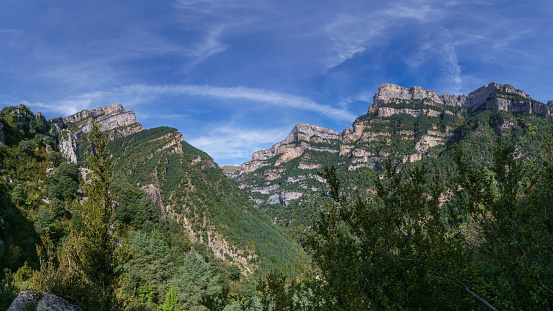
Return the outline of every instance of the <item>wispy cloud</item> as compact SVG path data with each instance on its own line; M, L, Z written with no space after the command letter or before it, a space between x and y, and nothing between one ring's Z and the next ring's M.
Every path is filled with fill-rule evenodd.
M228 124L223 126L208 127L209 129L204 135L188 140L188 142L207 153L216 159L221 159L226 162L218 164L224 165L226 164L231 165L241 161L245 158L249 158L256 151L269 148L275 143L284 139L289 133L293 126L272 129L260 128L240 128L232 124Z
M228 45L223 43L221 39L223 32L228 27L224 25L220 25L205 34L201 41L189 54L192 59L188 67L194 67L208 58L215 54L220 53L224 51L228 48Z
M387 41L387 34L393 27L397 27L401 21L416 21L420 23L424 23L433 22L439 19L442 14L439 10L429 5L424 5L420 6L416 4L409 6L403 3L393 3L386 7L381 9L374 9L367 16L367 12L354 12L346 14L340 14L331 22L325 26L325 30L329 37L334 43L332 49L333 53L328 60L327 65L330 68L334 67L353 57L357 54L365 51L375 46L383 44Z
M65 114L70 114L94 106L100 106L115 103L123 103L129 107L141 104L152 103L160 97L165 96L189 96L208 97L223 101L228 100L233 100L232 105L237 105L235 100L243 100L238 105L244 105L250 103L258 103L319 113L329 119L344 121L353 121L356 116L347 110L318 103L310 99L294 95L268 90L244 87L222 87L203 85L131 85L108 91L102 91L87 93L54 102L50 104L41 104L43 108L47 108L51 111Z
M13 29L0 29L0 34L10 33L14 34L18 32L17 31Z

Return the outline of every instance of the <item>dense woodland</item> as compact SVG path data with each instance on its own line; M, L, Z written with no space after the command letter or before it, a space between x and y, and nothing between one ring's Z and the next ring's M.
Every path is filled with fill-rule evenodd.
M306 203L301 221L310 224L310 230L289 232L302 246L285 236L286 228L272 226L269 217L249 202L248 196L216 166L202 169L188 164L197 155L208 161L210 157L185 144L185 160L175 155L156 155L144 162L139 171L132 164L160 147L149 138L174 132L171 128L160 128L141 132L110 143L97 127L81 147L92 151L76 165L67 162L58 150L59 137L45 119L23 106L2 108L1 121L5 142L0 145L0 278L0 309L5 310L21 290L49 291L87 310L464 310L547 310L553 308L553 218L551 209L553 197L553 143L550 120L532 115L487 111L453 120L443 120L444 124L457 123L455 139L435 149L436 157L413 163L403 163L392 156L376 170L344 171L339 160L330 157L328 165L320 174L328 183L318 199ZM229 255L222 259L203 243L192 241L188 231L171 217L161 218L154 204L136 184L144 185L153 171L165 186L164 201L194 206L195 213L212 218L213 228L225 233L240 249L247 249L257 270L248 274ZM397 128L427 128L426 116L391 116ZM399 155L414 147L397 138L394 148ZM181 180L205 180L192 188L179 190ZM161 164L168 162L177 169L170 173L162 173ZM507 130L500 127L506 119L515 125ZM268 213L291 213L283 208ZM205 228L196 224L195 231L200 232ZM80 168L89 169L84 178Z

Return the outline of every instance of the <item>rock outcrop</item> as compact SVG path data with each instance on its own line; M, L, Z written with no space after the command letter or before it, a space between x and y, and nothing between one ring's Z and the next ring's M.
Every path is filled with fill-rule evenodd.
M141 187L145 194L149 199L153 201L156 207L159 217L163 219L166 219L166 211L162 201L162 197L159 189L152 184L149 184L149 185Z
M9 307L8 311L25 311L29 310L44 311L81 311L80 308L69 303L65 300L55 295L47 293L41 293L29 291L23 291L16 298Z
M106 106L91 110L85 110L70 116L63 119L64 124L72 125L72 129L73 135L78 138L82 135L92 131L92 121L96 121L99 125L101 130L109 133L112 140L118 137L124 137L142 130L142 126L136 122L136 117L134 111L128 110L124 110L122 104L113 104L115 105Z
M409 102L421 101L427 105L438 107L442 106L448 106L461 107L469 110L475 112L483 110L502 110L516 112L522 112L533 113L548 117L551 115L550 109L545 105L532 100L530 96L523 91L515 88L508 84L500 84L492 82L486 86L481 87L467 95L454 96L446 94L440 95L431 90L425 90L421 87L415 86L409 89L393 84L384 84L379 87L378 91L373 98L373 105L370 106L368 112L371 113L377 112L379 116L385 117L393 114L406 113L415 116L423 114L435 116L427 109L417 111L413 109L403 109L403 111L395 111L388 107L381 107L393 103L397 103L398 101ZM509 94L511 98L499 98L493 95L499 92L505 94Z
M142 131L143 129L141 124L136 122L136 116L134 111L129 110L125 110L121 104L116 104L91 110L85 110L64 118L56 118L49 121L57 130L60 134L60 150L65 157L72 162L76 163L78 158L78 147L80 139L83 135L91 132L93 120L97 122L101 131L108 132L109 139L112 140L123 137Z
M285 140L274 145L269 149L258 151L253 154L252 160L242 165L240 174L252 172L269 164L268 160L278 157L274 166L278 166L293 159L300 157L306 150L316 150L337 153L337 149L329 148L320 148L313 145L320 144L337 145L341 139L341 135L336 131L316 125L310 125L306 123L295 124L295 126Z
M310 181L304 176L315 176L311 171L319 170L330 162L336 165L342 165L351 171L363 168L378 169L384 159L395 153L397 162L415 162L427 157L436 157L435 150L453 138L457 120L463 116L479 113L484 110L502 110L517 113L530 113L549 118L552 114L553 100L545 105L534 100L526 93L507 84L498 84L493 82L466 95L440 95L431 90L426 90L417 86L406 88L393 84L382 84L373 98L373 104L369 107L367 115L359 117L352 125L340 133L320 126L302 123L295 126L285 140L277 143L268 149L255 152L250 161L243 164L239 175L229 176L239 182L242 188L250 191L254 200L260 203L288 205L293 201L299 202L304 199L306 193L314 191L320 183ZM291 179L302 180L302 192L298 192L298 186L291 186L287 181ZM503 124L501 128L509 128L513 125ZM293 160L294 166L287 165Z
M455 106L463 106L467 100L467 95L456 96L444 94L440 96L435 91L429 90L424 90L422 87L414 86L409 89L393 84L384 84L379 87L378 91L373 98L373 104L369 108L375 108L387 103L391 100L404 100L408 101L429 99L432 102L442 105Z
M77 140L72 134L69 130L65 129L60 131L59 147L61 152L67 160L73 163L77 163Z

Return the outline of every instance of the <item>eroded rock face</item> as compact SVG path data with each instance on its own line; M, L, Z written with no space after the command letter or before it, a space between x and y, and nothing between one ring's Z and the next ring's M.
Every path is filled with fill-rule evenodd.
M274 145L269 149L257 151L252 156L252 160L242 165L240 174L250 173L262 167L269 165L268 160L278 156L275 166L279 165L301 156L306 149L317 150L322 150L311 145L310 143L322 144L338 144L342 139L341 134L333 130L316 125L312 125L305 123L296 124L286 139ZM337 153L339 150L324 150Z
M77 162L77 141L74 136L73 136L69 130L61 130L60 135L60 141L59 145L60 151L68 161L69 161L76 164Z
M84 110L68 117L64 118L56 118L49 121L57 130L60 134L60 151L70 162L77 163L78 155L78 144L79 138L83 135L91 132L93 127L93 121L97 122L101 131L108 132L108 136L110 140L114 140L118 138L125 137L143 130L142 124L136 122L136 116L134 111L129 110L125 110L121 104L117 104L90 110Z
M41 293L29 291L23 291L16 298L9 307L8 311L24 311L28 310L45 311L81 311L80 308L69 303L65 300L55 295L47 293Z
M451 106L462 106L466 101L467 95L456 96L444 94L440 96L435 91L429 90L424 90L422 87L414 86L409 89L393 84L384 84L379 87L378 91L373 98L373 105L379 106L388 102L391 100L419 100L428 99L435 103Z
M508 111L518 113L530 113L546 117L551 117L551 109L547 106L539 103L535 103L530 101L517 101L509 100L501 98L495 98L485 102L485 110L497 110Z
M96 121L100 127L100 130L104 132L109 132L110 139L127 136L140 131L143 129L141 125L136 122L136 116L134 111L124 110L121 105L113 105L92 110L89 112L86 110L74 115L68 117L62 120L66 124L74 124L76 127L73 134L78 138L82 135L92 131L92 121Z
M159 217L163 219L166 219L166 212L165 208L163 204L162 197L159 189L152 184L149 184L149 185L141 187L141 191L142 189L147 197L153 201L156 207Z
M91 110L84 110L80 112L74 114L62 120L66 123L75 123L83 120L87 118L93 118L95 119L105 115L114 113L124 111L123 107L120 103L98 108Z
M415 86L409 89L393 84L384 84L380 86L378 91L373 98L373 104L369 108L369 112L375 112L381 106L388 103L393 100L404 100L408 101L417 100L428 100L438 105L457 106L467 108L482 105L493 92L500 91L507 92L519 95L528 99L532 99L524 91L517 89L510 85L506 84L504 85L493 82L485 86L481 87L467 95L456 96L447 94L439 95L435 92L431 90L425 90L421 87Z

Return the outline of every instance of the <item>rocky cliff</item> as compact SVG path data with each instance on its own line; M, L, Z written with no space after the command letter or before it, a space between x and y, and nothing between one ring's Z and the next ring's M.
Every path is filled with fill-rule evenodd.
M433 91L417 87L406 88L392 84L382 84L373 98L373 104L369 106L367 114L356 119L350 127L344 129L341 133L315 125L297 124L285 140L277 143L272 148L255 152L252 156L252 160L243 164L239 175L230 176L240 183L240 187L249 191L256 202L275 214L275 222L289 226L298 215L293 209L303 208L315 197L320 195L325 182L316 174L323 166L333 164L349 171L359 171L355 176L381 170L384 159L392 159L397 163L407 163L416 162L426 158L435 159L446 149L448 143L460 140L467 131L466 120L485 111L503 111L515 114L525 113L543 117L550 117L553 108L533 100L528 94L507 84L490 83L466 95L440 95ZM496 122L494 131L502 135L508 135L517 122L514 118L501 120L501 124ZM548 105L553 106L553 101L549 101Z
M278 167L281 164L302 156L306 150L314 150L324 152L338 153L337 145L341 138L339 133L333 130L327 129L317 125L311 125L302 123L295 126L285 140L276 144L269 149L255 152L252 157L252 160L242 165L240 174L253 172L259 168L272 164ZM303 163L299 165L303 167L308 167L309 163ZM318 147L319 143L325 145L324 147ZM272 163L271 159L277 159Z
M56 118L49 121L57 130L60 134L60 148L65 157L76 164L79 156L78 146L82 136L92 131L92 122L96 121L102 131L108 132L109 138L112 140L130 135L139 132L143 130L141 124L136 122L135 112L130 110L125 110L121 104L116 104L91 110L85 110L64 118Z

